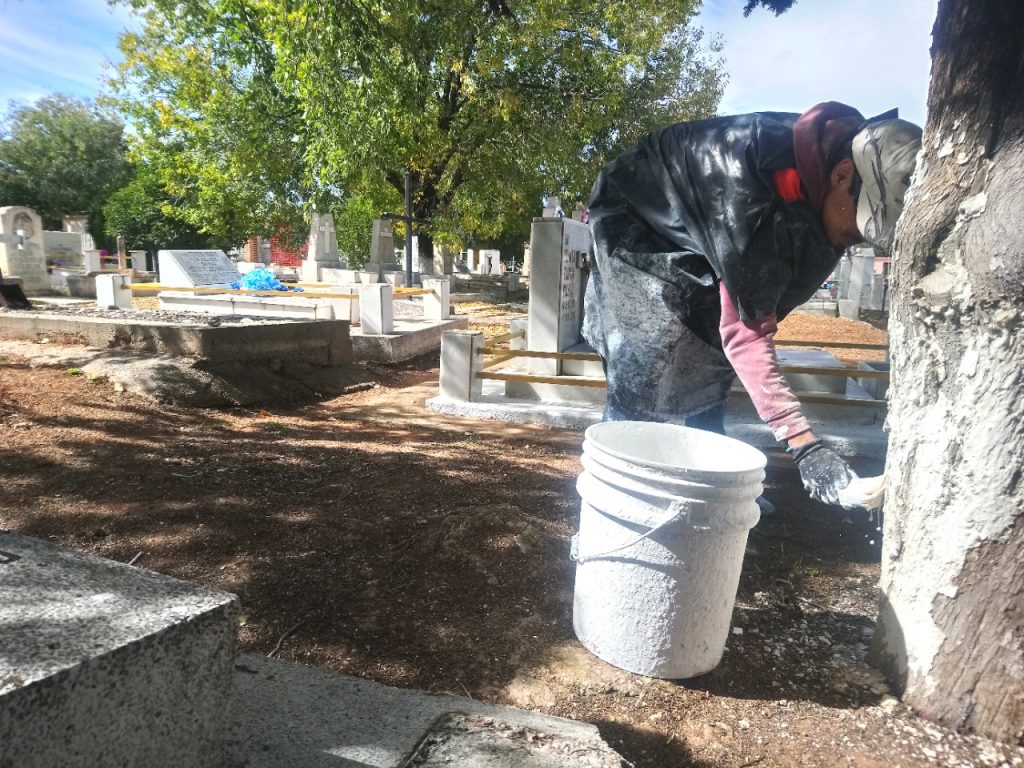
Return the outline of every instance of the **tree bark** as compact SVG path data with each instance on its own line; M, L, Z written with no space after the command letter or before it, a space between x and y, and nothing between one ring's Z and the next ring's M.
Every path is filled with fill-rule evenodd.
M892 368L888 478L881 585L882 605L872 655L914 709L957 730L972 731L1003 741L1024 743L1024 336L1024 6L1020 0L940 0L933 34L932 71L923 149L896 240L890 325Z

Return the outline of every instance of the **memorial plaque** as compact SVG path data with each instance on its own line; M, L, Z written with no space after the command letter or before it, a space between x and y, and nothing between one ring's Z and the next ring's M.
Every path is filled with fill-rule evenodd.
M583 288L580 266L584 263L585 254L574 250L563 250L562 261L559 304L558 339L559 351L564 351L580 342L582 292Z
M222 250L160 250L158 254L158 270L160 283L171 288L178 286L183 287L198 287L205 286L228 287L231 283L241 281L241 276L236 267Z

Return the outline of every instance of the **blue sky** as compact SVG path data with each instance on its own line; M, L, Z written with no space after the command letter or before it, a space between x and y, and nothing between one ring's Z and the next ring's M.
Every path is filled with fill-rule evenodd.
M92 98L100 91L104 62L116 61L120 55L117 46L118 33L131 21L131 12L120 6L110 8L104 0L0 0L0 109L6 110L9 99L31 102L48 93L59 92L83 98Z
M842 100L870 116L897 105L905 119L923 123L929 65L930 32L938 0L799 0L792 10L778 18L760 9L747 18L742 17L743 0L707 0L698 20L708 33L724 37L726 65L730 80L720 108L723 114L767 109L799 112L822 100ZM105 0L0 0L0 108L5 112L8 100L32 101L55 90L82 98L93 98L100 89L105 62L118 60L117 35L132 19L130 12L121 6L110 7Z
M936 14L937 0L799 0L788 12L778 17L760 8L744 19L742 12L743 0L706 0L698 21L707 34L721 34L725 41L724 55L730 80L719 109L723 114L765 110L800 112L821 101L832 100L850 104L868 117L898 106L902 118L923 125L930 63L931 28Z

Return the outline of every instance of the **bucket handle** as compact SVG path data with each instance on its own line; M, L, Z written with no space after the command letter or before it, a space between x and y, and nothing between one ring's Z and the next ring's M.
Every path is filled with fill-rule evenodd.
M587 555L580 555L576 547L573 547L570 553L570 558L580 564L590 561L601 559L631 547L648 538L665 526L688 513L686 505L676 502L672 502L669 507L670 515L642 535L623 545L599 554Z

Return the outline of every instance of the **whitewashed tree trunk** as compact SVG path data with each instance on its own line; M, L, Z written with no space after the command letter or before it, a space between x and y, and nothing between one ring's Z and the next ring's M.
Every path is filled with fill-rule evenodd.
M873 655L914 709L949 726L1016 743L1024 742L1024 3L1020 0L940 0L932 47L933 64L923 154L897 238L890 326L893 370L889 425L891 429L882 570L882 604Z

